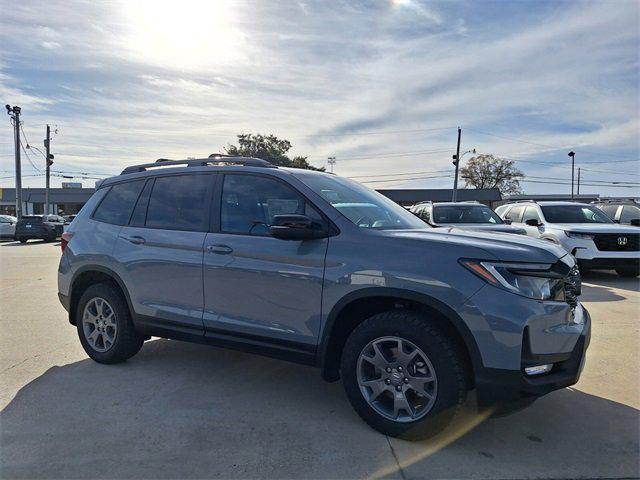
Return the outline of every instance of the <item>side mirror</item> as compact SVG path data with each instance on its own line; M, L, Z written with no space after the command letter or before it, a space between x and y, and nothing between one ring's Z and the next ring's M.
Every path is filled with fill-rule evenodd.
M503 221L506 225L510 225L512 224L512 220L510 219L504 219Z
M270 234L275 238L286 240L306 240L323 238L328 235L326 231L317 228L312 220L305 215L291 214L286 215L275 215L273 218L273 223L270 227Z
M634 226L640 226L640 218L635 218L630 220L630 224Z
M529 219L525 221L525 223L526 225L534 227L537 227L542 225L543 224L539 223L537 219Z

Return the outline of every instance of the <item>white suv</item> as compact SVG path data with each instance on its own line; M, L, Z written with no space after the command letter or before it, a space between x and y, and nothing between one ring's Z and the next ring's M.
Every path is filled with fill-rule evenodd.
M495 211L503 220L510 220L513 224L523 227L529 236L551 241L561 246L576 257L582 270L597 269L614 269L622 277L637 277L640 273L640 227L618 225L603 212L596 207L583 203L550 201L544 202L522 201L501 206Z

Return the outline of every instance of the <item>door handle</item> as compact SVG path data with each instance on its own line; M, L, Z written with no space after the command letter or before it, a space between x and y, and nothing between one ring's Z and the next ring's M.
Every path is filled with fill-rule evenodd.
M210 245L206 247L207 251L211 253L222 254L229 254L233 252L232 248L226 245Z
M120 238L121 238L130 242L130 243L137 244L144 244L146 241L143 237L139 236L120 236Z

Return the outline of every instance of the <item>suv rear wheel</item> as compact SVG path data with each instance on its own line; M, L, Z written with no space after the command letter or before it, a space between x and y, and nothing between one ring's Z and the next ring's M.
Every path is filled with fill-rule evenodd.
M366 423L380 432L393 437L400 436L411 439L424 438L438 433L450 422L466 395L466 390L463 359L456 346L443 331L418 313L403 311L391 311L372 316L357 327L348 338L343 351L341 363L341 374L347 395L353 407Z
M91 286L84 292L78 303L76 314L76 321L79 338L86 353L94 360L100 363L110 364L124 361L136 354L142 346L144 340L134 329L127 304L121 292L113 286L106 283L100 283Z
M622 277L637 277L640 273L640 266L635 266L631 265L633 266L620 267L615 269L618 275Z

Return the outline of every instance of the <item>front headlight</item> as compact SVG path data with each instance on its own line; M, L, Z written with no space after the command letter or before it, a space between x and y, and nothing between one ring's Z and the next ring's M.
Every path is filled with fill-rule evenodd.
M551 264L523 264L467 260L461 260L461 264L492 285L504 288L512 292L532 299L561 301L565 301L564 288L564 278L557 273L550 271Z
M565 231L564 234L571 238L584 239L593 239L593 235L584 233L568 231Z

